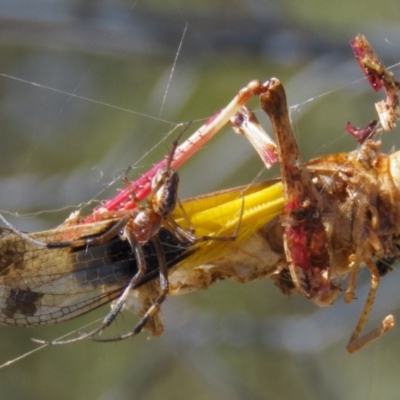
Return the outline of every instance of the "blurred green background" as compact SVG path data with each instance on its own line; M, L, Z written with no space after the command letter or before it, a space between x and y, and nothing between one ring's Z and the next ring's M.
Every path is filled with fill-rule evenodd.
M193 121L193 130L222 107L249 81L277 76L285 83L295 132L305 159L355 148L355 143L342 129L347 121L360 126L375 118L373 103L381 98L368 89L347 42L358 33L364 33L388 66L400 62L400 5L396 0L378 2L339 0L331 4L318 1L170 1L40 1L5 0L0 4L0 209L18 228L29 231L56 227L75 209L89 210L102 199L112 196L122 185L119 176L131 164L133 178L164 156L174 136L167 135L178 122ZM166 332L160 339L147 340L146 333L130 341L106 345L87 342L69 346L47 348L0 371L0 391L4 399L174 399L179 398L202 399L393 399L400 390L398 368L400 349L400 327L396 327L387 337L352 357L344 350L365 299L369 276L363 272L357 301L348 307L341 298L330 309L319 309L301 297L286 298L267 280L244 285L224 281L204 292L168 299L163 309ZM181 198L277 175L277 169L268 175L248 144L228 129L181 170ZM29 330L0 326L0 362L4 362L36 347L29 339L33 337L53 339L105 315L106 307L79 319L52 328ZM374 326L389 312L398 317L400 279L397 268L382 282L370 324ZM396 147L398 131L383 137L386 150ZM118 320L118 330L126 329L134 322L128 313ZM181 39L182 46L169 82ZM256 100L251 106L258 111Z

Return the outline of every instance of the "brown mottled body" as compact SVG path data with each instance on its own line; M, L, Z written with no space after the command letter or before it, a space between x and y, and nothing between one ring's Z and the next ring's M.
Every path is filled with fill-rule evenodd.
M281 164L283 192L286 203L283 215L247 240L230 249L230 253L204 266L196 268L196 276L192 271L170 285L177 292L195 287L207 286L217 280L227 278L243 281L269 276L285 294L300 293L320 306L330 306L341 292L341 281L350 275L345 296L346 303L353 301L359 268L365 265L371 273L371 288L362 313L347 347L349 352L354 352L381 336L394 326L394 317L390 315L384 319L378 328L360 337L360 333L368 319L379 283L381 271L386 272L391 266L382 267L386 262L392 263L399 258L400 216L400 152L389 155L380 153L380 143L364 137L361 148L354 152L322 157L303 164L290 122L285 92L278 79L274 78L267 82L258 84L261 106L271 119L278 147L279 160ZM376 78L393 98L399 85L389 73L385 74L383 64L375 62L368 70L370 74L376 65ZM236 131L250 135L258 122L251 128L243 126L241 121L251 122L247 116L250 111L243 107L238 117L231 119ZM263 148L254 140L250 140L259 154L263 154ZM386 125L393 126L398 115L394 112L392 121L386 121ZM271 229L275 229L274 237L267 233ZM391 102L396 108L399 104ZM366 65L368 59L361 62Z
M380 153L380 144L371 140L365 140L359 150L350 153L318 158L306 164L302 163L290 124L284 89L278 80L272 79L269 88L269 93L260 95L262 108L266 111L271 119L277 141L282 169L282 179L286 204L284 214L281 220L283 228L283 242L290 275L297 290L320 306L333 304L341 289L340 280L350 274L345 297L346 303L353 300L359 268L363 265L367 266L372 276L371 288L362 313L348 345L348 351L353 352L364 346L393 327L395 319L391 316L387 317L373 335L360 337L360 333L368 319L374 300L380 277L377 263L385 259L397 259L400 254L398 246L400 231L400 151L390 156ZM397 85L387 83L388 78L384 82L384 87Z

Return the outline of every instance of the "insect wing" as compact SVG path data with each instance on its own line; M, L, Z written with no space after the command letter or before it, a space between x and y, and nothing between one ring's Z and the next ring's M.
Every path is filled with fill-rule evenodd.
M282 184L278 181L271 181L214 193L201 197L185 201L182 205L183 211L177 207L173 215L179 224L183 225L189 221L197 237L202 235L223 237L233 234L239 225L237 235L233 241L206 240L196 244L191 254L176 265L169 276L170 288L170 294L182 294L188 291L205 289L217 280L229 278L242 282L268 276L272 273L276 262L282 255L271 252L259 231L276 217L282 213L284 202L282 195Z
M136 260L128 241L116 237L104 244L90 247L49 249L40 247L17 236L3 228L0 237L0 316L0 323L18 326L39 326L57 323L74 318L110 302L119 296L137 270ZM83 236L101 234L113 221L63 228L31 235L33 239L49 242L74 238L79 238ZM172 265L177 257L184 252L185 247L164 229L160 234L168 264ZM139 283L142 284L157 275L158 271L157 257L153 245L150 243L143 247L146 258L147 270L145 278Z

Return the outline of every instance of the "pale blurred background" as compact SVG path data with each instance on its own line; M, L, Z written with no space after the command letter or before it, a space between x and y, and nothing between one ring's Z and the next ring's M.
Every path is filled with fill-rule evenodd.
M347 42L358 33L364 33L388 66L400 62L400 4L396 0L376 2L340 0L330 4L317 1L181 1L55 1L3 0L0 7L0 209L18 228L29 231L56 227L75 209L89 210L102 199L112 196L122 184L118 178L128 165L133 165L132 179L165 155L174 136L166 136L177 122L193 121L193 130L226 104L249 80L278 76L286 87L294 128L305 159L355 148L356 144L342 129L347 121L360 126L375 118L373 103L382 97L373 93L363 78ZM221 282L208 291L169 299L163 309L166 332L161 339L147 340L146 333L130 341L105 345L87 342L69 346L48 348L0 371L0 391L4 399L182 399L392 399L399 391L400 325L384 339L358 354L349 357L344 349L365 299L369 276L365 271L361 279L358 301L347 307L341 298L331 309L319 309L301 297L286 298L267 280L241 286L232 282ZM181 198L266 178L262 165L244 139L235 137L229 128L181 170ZM29 330L0 326L0 364L35 347L30 337L53 339L105 315L106 307L77 320L50 328ZM396 268L381 284L371 320L372 327L389 312L398 317L400 276ZM398 142L399 131L384 136L385 149L392 149ZM134 323L130 315L118 319L118 330L125 330ZM181 49L170 81L170 76L180 43ZM250 103L257 110L257 101Z

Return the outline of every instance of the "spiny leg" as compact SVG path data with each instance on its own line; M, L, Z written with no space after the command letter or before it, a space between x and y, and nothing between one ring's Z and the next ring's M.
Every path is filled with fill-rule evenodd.
M121 341L137 335L141 332L151 318L157 314L160 310L161 305L165 300L167 296L169 288L168 273L167 265L165 255L160 241L157 235L151 239L154 245L158 259L159 267L160 291L159 295L140 320L131 331L123 335L115 337L109 338L104 339L91 337L90 339L94 341L103 343Z
M369 318L373 305L380 280L380 276L379 271L375 264L370 259L365 263L371 274L371 287L360 317L357 323L352 335L346 348L349 353L353 353L365 347L377 339L381 337L395 326L395 320L393 315L387 315L378 327L367 333L361 336L360 335L361 332Z
M355 293L358 276L363 259L367 259L366 254L372 254L370 249L373 249L374 254L379 254L384 252L381 241L375 232L379 229L378 223L379 217L376 208L370 204L369 198L358 191L358 195L352 201L352 207L356 206L356 211L354 216L353 233L352 233L356 247L355 254L352 254L349 258L349 267L350 275L345 294L345 302L348 304L352 302L355 297ZM375 274L375 270L371 270L372 278ZM377 279L379 280L379 274Z
M356 254L350 256L349 261L350 277L346 289L344 298L346 303L350 303L354 300L357 281L358 276L360 268L361 260L361 254L364 249L360 247L356 250Z
M100 245L110 240L116 236L127 226L128 222L132 219L134 214L133 212L129 212L118 220L115 224L108 229L102 234L98 236L91 238L84 238L75 240L44 243L45 247L51 249L72 247L73 248L78 247L91 246L95 246Z
M269 84L269 89L260 94L261 107L267 113L270 118L277 141L279 158L281 163L282 180L284 189L285 207L283 224L284 228L284 241L286 255L293 280L300 292L305 296L322 306L331 304L338 295L338 288L334 286L330 278L330 255L328 249L328 240L322 218L322 202L311 179L309 172L302 162L300 152L290 122L284 88L278 79L272 78Z

